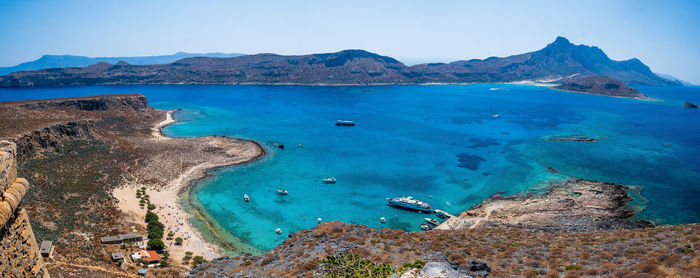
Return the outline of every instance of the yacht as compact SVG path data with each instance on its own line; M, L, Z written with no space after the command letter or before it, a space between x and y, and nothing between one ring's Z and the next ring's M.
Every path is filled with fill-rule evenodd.
M288 195L288 191L284 189L279 189L275 191L277 192L276 193L279 195Z
M323 182L326 183L336 183L336 179L333 177L330 177L322 179Z
M336 179L333 177L329 177L328 174L328 166L327 164L326 171L326 178L322 179L323 183L332 183L332 184L336 183Z
M389 203L389 205L394 206L400 207L421 212L432 212L430 204L423 202L412 197L408 196L409 197L404 197L387 199Z
M436 219L428 218L424 218L426 222L435 226L441 225L440 224Z
M337 125L335 126L355 126L355 123L353 121L343 120L337 120L335 124Z

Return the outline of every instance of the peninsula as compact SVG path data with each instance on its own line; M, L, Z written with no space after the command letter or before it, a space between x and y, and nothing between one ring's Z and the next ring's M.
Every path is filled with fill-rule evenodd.
M101 62L85 67L73 67L14 72L0 78L0 87L80 86L85 85L164 84L244 84L287 85L383 85L491 83L506 82L564 84L556 89L622 97L644 98L636 90L628 88L626 84L633 84L660 86L681 86L680 82L665 79L655 74L638 59L619 61L612 60L598 47L571 44L566 38L559 37L541 50L501 58L493 57L482 60L457 61L449 63L435 63L407 66L393 58L361 50L346 50L334 53L286 56L273 54L261 54L240 56L228 58L196 57L181 59L170 64L147 65L135 65L122 61L114 64Z

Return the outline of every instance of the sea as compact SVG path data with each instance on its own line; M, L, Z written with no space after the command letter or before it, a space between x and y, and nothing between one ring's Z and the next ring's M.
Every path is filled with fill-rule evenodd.
M226 247L227 254L246 253L257 254L270 250L297 231L314 227L320 218L323 222L337 220L377 228L390 228L417 231L428 215L389 207L386 198L408 196L430 203L434 207L457 215L494 194L519 194L541 191L553 183L574 177L629 185L634 200L628 205L639 212L636 217L660 224L700 223L700 110L681 107L685 100L700 104L700 87L637 87L649 100L628 99L563 92L535 86L507 84L474 84L465 85L365 86L258 86L202 85L93 86L79 87L0 89L0 101L128 93L140 93L147 97L151 106L162 109L183 109L175 114L176 123L164 128L166 135L176 137L219 135L256 140L266 149L266 156L252 163L214 170L210 176L198 182L181 196L182 205L192 213L192 221L207 239ZM548 141L544 139L557 136L584 136L599 139L595 142ZM336 120L353 120L357 126L343 127L335 125ZM332 176L338 180L336 184L324 184L321 179ZM288 195L276 195L276 189L287 189ZM250 202L243 202L244 193L250 196Z

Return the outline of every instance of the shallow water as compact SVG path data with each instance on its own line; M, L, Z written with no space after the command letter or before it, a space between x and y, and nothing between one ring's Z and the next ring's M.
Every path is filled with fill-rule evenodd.
M638 216L661 224L700 222L700 146L700 111L681 108L684 99L700 104L700 87L661 88L641 87L641 91L657 100L643 101L559 92L534 86L494 84L472 85L435 86L312 87L296 86L120 86L24 89L0 89L0 100L9 100L137 92L147 96L152 106L165 109L185 108L175 116L179 122L166 128L166 135L184 137L216 134L253 139L265 145L269 154L260 161L243 166L222 169L193 188L188 197L204 216L221 227L217 234L228 241L238 240L238 250L254 253L271 249L285 239L289 233L315 226L319 216L324 221L337 220L377 227L389 227L415 231L426 215L387 207L385 197L410 195L455 214L467 209L489 195L502 191L510 194L542 187L565 176L549 173L546 167L551 166L566 175L638 186L644 199L638 198L634 204L646 209ZM579 135L601 138L595 143L544 141L544 136ZM356 121L356 127L335 127L334 122L339 119ZM339 181L335 184L322 184L326 169ZM277 196L274 191L281 187L290 191L288 196ZM273 141L285 145L284 151L273 147ZM251 195L250 203L243 202L243 194ZM277 227L285 231L280 236L274 232ZM388 220L386 224L379 222L381 216Z

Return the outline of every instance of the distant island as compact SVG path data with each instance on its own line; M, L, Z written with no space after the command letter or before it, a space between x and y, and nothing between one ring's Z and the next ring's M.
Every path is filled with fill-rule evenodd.
M541 50L502 58L493 57L482 60L472 60L443 63L420 64L409 67L395 59L361 50L346 50L334 53L293 56L270 54L247 55L227 58L201 57L184 58L168 64L148 65L136 65L123 61L114 64L101 62L85 67L74 67L15 72L5 76L0 76L0 87L23 87L146 84L239 84L292 85L383 85L491 83L509 82L563 84L555 89L624 97L641 98L645 97L625 85L681 86L681 82L665 79L655 74L638 59L619 61L612 60L598 47L571 44L566 38L559 37Z
M70 55L44 55L38 59L33 61L25 62L15 66L5 67L0 67L0 75L6 75L13 72L22 71L37 70L53 68L78 67L83 67L95 64L101 62L105 62L114 64L123 61L130 64L136 65L165 64L171 63L184 58L197 57L207 57L226 58L246 55L238 53L196 53L178 52L171 55L144 56L126 57L93 57Z

